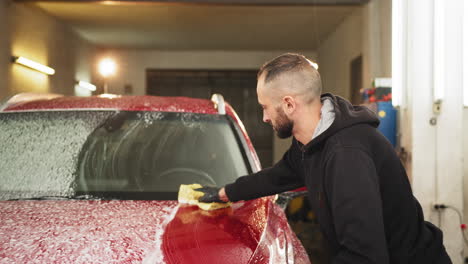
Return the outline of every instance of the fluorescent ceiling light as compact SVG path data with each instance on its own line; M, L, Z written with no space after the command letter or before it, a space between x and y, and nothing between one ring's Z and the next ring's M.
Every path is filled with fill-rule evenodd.
M81 87L85 88L91 91L96 91L96 86L90 83L82 81L78 81L78 85Z
M445 0L434 0L434 51L433 55L434 57L433 66L434 73L433 94L433 98L435 102L440 101L444 98L445 82L445 21Z
M30 68L35 70L49 75L53 75L55 74L55 70L54 69L36 62L20 56L18 57L14 57L16 56L12 57L13 62L15 62L19 64Z
M468 1L464 1L463 22L463 75L463 91L464 95L463 96L464 98L463 103L465 107L468 107Z
M403 105L402 104L403 76L405 67L403 57L404 59L403 46L404 41L403 30L403 18L404 20L403 11L403 0L393 0L392 3L392 104L396 107Z

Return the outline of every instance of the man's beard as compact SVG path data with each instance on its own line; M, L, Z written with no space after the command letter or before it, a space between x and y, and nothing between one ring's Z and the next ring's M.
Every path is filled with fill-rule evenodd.
M276 109L278 116L275 122L275 125L271 124L273 128L276 132L278 137L283 139L288 138L292 135L293 124L294 125L293 121L289 119L281 108Z

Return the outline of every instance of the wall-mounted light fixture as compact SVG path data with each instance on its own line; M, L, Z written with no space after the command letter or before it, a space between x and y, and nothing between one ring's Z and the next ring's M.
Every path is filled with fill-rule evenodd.
M468 1L464 1L463 16L463 69L463 93L464 100L463 98L463 103L465 107L468 107Z
M55 70L54 69L36 62L26 58L19 56L12 56L12 62L22 65L40 72L49 75L53 75L55 74Z
M404 24L405 20L403 4L407 0L393 0L392 3L392 102L393 106L398 107L402 105L403 96L404 78L404 72L406 69L404 61L405 54L403 45L405 41L404 28Z
M115 61L109 58L105 58L99 62L99 73L105 78L115 75L117 66L116 65Z
M96 91L96 86L90 83L83 81L78 81L77 79L76 84L81 87L82 87L91 91Z
M116 62L112 59L108 58L105 58L100 61L98 66L99 70L99 72L103 78L104 82L103 90L106 95L108 92L108 78L115 75L117 68Z
M445 43L446 39L445 34L445 10L446 0L434 0L434 36L433 43L434 41L433 52L433 72L434 70L433 77L434 77L433 84L433 99L435 104L440 104L444 97L445 87Z

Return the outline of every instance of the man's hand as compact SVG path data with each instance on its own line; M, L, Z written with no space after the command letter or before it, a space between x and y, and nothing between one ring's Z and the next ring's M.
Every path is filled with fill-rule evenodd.
M220 203L224 203L228 202L227 196L224 192L224 188L214 187L201 187L203 188L198 188L193 190L196 191L204 193L204 195L199 198L198 201L200 202L207 203L211 203L215 202Z
M229 199L226 193L225 194L225 189L224 187L220 189L218 193L220 200L224 201L225 202L229 202Z

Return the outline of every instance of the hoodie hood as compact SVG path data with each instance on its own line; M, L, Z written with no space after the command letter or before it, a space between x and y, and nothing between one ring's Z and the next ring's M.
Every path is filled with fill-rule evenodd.
M329 137L342 130L349 127L356 125L363 124L367 124L377 128L380 122L377 116L370 109L365 106L353 105L348 101L341 97L328 93L324 93L326 94L322 94L321 99L328 99L331 101L334 108L335 117L333 122L329 128L322 133L316 137L305 146L305 149L309 149L322 143Z

